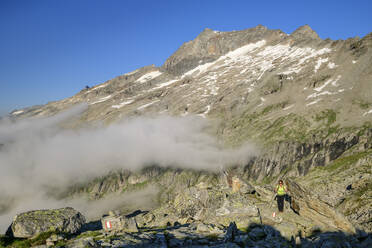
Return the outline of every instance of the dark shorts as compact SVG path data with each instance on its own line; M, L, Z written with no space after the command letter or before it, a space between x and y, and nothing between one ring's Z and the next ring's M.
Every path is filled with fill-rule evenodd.
M283 212L284 202L285 197L286 199L286 195L277 195L276 197L278 206L278 210L281 212Z

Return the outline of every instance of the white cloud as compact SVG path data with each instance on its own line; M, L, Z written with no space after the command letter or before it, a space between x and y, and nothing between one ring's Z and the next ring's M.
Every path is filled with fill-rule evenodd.
M58 127L58 123L68 120L81 112L87 106L82 106L54 117L39 119L28 119L15 122L3 119L0 123L0 144L4 144L0 149L0 163L2 172L0 176L0 202L6 198L9 204L13 200L10 212L0 214L0 228L4 231L16 213L36 208L61 207L65 206L63 202L48 198L46 193L51 187L62 188L103 175L112 170L119 169L138 170L149 164L155 164L159 166L197 169L218 170L222 165L231 164L243 164L247 163L254 150L252 146L247 145L237 149L226 149L221 146L216 138L207 134L203 131L210 128L208 121L202 118L193 116L181 117L175 117L163 116L154 118L146 117L141 117L130 119L105 127L66 130Z

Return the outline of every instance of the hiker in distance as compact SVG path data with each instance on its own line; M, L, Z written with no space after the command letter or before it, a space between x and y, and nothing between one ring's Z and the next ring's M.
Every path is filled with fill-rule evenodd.
M276 186L275 190L276 196L278 207L279 212L283 212L284 202L285 196L286 198L287 189L283 182L283 180L279 180L279 184Z

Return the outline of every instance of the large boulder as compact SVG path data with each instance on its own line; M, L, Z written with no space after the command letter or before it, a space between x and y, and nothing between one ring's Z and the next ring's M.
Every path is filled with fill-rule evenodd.
M312 220L312 222L320 225L334 229L339 230L350 233L355 233L355 229L351 223L340 213L332 207L325 202L319 199L316 194L315 194L293 180L289 179L286 179L287 186L292 198L292 203L295 202L297 210L295 211L301 216Z
M49 210L36 210L23 213L16 215L12 223L9 227L6 234L11 237L24 238L29 238L34 237L41 233L45 232L52 231L71 234L79 232L85 222L85 217L81 213L70 207L65 208Z

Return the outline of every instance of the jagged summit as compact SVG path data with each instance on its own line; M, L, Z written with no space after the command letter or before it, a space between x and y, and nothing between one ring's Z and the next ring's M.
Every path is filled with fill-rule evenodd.
M179 75L195 67L200 64L212 61L223 55L244 45L262 40L273 41L281 39L284 33L276 30L270 30L260 24L258 26L240 31L224 32L213 31L212 29L206 28L193 40L185 43L173 54L166 60L163 66L170 74Z
M266 40L266 44L276 44L276 43L290 40L292 44L304 43L309 46L316 45L321 40L318 35L309 25L305 25L298 28L289 36L280 30L272 30L262 25L259 25L255 27L239 31L223 32L213 31L212 29L206 28L193 40L185 43L173 54L167 59L162 67L172 74L179 75L193 68L202 63L210 62L227 53L245 45L251 43L262 40Z
M197 37L197 38L200 37L206 36L210 34L215 34L218 32L216 31L215 31L209 28L205 28Z
M293 32L289 35L295 39L314 39L319 40L320 38L316 32L308 25L307 24L298 28Z

